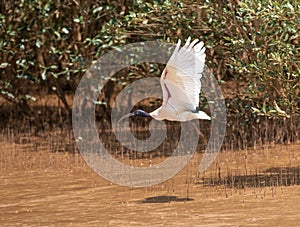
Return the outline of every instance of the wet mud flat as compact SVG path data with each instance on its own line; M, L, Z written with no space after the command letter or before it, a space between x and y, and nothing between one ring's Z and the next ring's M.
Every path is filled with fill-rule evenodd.
M204 173L198 173L198 167L203 154L196 153L185 168L174 177L158 185L141 188L133 188L116 185L111 183L99 176L88 167L79 153L61 152L59 147L56 152L50 152L47 146L40 145L36 148L34 143L15 143L3 140L1 144L0 167L0 226L169 226L284 226L298 226L300 222L299 210L300 188L299 182L300 144L272 146L264 149L221 152L210 167ZM146 159L137 159L132 161L134 165L141 165L150 161ZM155 162L163 161L162 157L157 157Z

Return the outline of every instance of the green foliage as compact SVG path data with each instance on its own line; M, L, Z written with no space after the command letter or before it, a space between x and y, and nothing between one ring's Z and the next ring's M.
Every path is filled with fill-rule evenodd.
M235 93L240 99L247 100L251 108L244 106L235 108L243 108L256 114L271 117L286 117L299 112L300 80L299 76L300 34L299 28L300 16L300 2L289 0L268 1L256 0L229 0L225 1L211 0L196 1L192 0L177 1L167 0L146 1L142 0L126 1L114 1L68 0L64 1L56 0L22 0L18 1L1 1L0 6L0 77L0 93L2 97L17 103L21 102L34 101L39 90L48 90L55 93L65 103L66 107L70 109L64 98L67 86L70 92L74 92L81 76L94 60L108 51L128 43L149 40L158 40L172 42L176 42L178 38L199 37L206 42L207 50L207 63L221 82L228 81L235 81L241 89ZM130 80L125 77L120 83L124 84Z
M172 3L168 1L155 1L146 4L142 1L133 1L126 6L117 1L78 1L68 0L63 2L56 0L22 0L18 1L2 1L0 5L1 9L0 20L1 27L0 44L0 54L1 58L0 71L1 75L0 90L2 96L11 101L15 102L26 101L26 95L34 96L33 90L50 89L63 99L64 93L63 85L70 84L75 87L84 71L90 66L91 62L112 48L132 42L144 40L151 40L159 38L164 39L171 36L173 41L178 38L174 34L181 27L188 26L189 20L182 3ZM169 13L170 7L175 10L175 17Z
M300 29L299 25L300 19L300 2L290 0L270 1L252 0L236 1L232 0L220 5L214 1L207 1L209 7L209 13L211 17L208 21L208 26L215 30L212 35L211 43L210 45L216 49L218 58L222 59L224 76L225 79L235 79L238 83L243 85L242 97L252 103L254 102L252 109L255 114L271 117L286 117L297 112L299 115L300 95ZM213 68L218 68L215 63Z

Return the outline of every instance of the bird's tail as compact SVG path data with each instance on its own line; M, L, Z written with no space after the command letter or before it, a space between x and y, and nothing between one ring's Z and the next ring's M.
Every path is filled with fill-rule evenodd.
M199 111L198 114L199 119L210 120L211 120L211 117L206 114L205 112L201 111Z

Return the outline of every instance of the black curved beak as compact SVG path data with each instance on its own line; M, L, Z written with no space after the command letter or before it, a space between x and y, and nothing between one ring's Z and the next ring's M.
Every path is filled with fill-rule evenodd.
M120 121L125 120L123 119L128 118L135 115L133 114L135 113L129 113L125 115L117 121L119 122L117 123L120 123Z

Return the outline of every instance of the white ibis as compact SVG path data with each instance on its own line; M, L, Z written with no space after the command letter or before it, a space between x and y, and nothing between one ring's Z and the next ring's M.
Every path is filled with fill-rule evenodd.
M201 84L200 80L204 69L205 59L205 50L204 43L196 39L190 43L191 38L189 37L183 47L180 47L182 41L179 39L178 43L161 76L160 81L163 93L163 104L157 109L149 113L139 109L122 117L119 121L127 117L134 116L150 117L157 120L181 121L180 122L193 120L194 119L201 119L210 120L211 118L204 112L199 110L199 96L201 88ZM203 134L199 130L195 127L199 134Z

